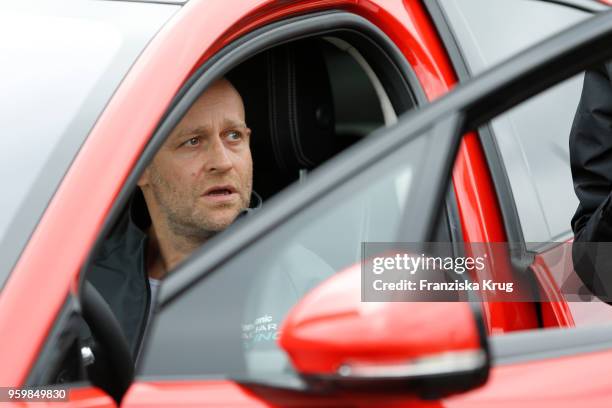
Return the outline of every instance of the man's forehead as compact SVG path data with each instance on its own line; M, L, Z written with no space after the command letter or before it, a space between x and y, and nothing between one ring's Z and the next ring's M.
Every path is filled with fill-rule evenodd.
M198 134L205 135L214 132L216 127L213 123L197 122L195 123L179 123L175 129L171 137L180 137L188 135ZM239 118L225 117L222 121L220 128L217 130L221 131L230 128L246 127L245 121Z
M224 79L220 79L214 83L205 91L201 94L175 128L170 136L170 139L186 135L197 134L205 134L214 132L216 128L221 127L217 131L225 129L229 127L246 127L244 115L244 108L241 96L236 90L230 82Z

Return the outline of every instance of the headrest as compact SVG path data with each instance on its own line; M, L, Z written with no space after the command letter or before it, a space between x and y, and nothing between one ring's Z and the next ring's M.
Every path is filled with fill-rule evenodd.
M245 107L247 124L252 130L251 142L254 164L254 188L266 198L298 178L299 170L311 170L338 152L338 148L334 136L335 123L332 91L321 45L322 40L307 39L294 42L265 51L253 57L226 75L242 96Z

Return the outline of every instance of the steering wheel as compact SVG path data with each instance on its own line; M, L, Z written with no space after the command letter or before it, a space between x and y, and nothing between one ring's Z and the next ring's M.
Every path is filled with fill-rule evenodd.
M134 364L127 340L111 308L98 291L90 282L85 281L82 290L81 297L82 316L89 327L96 342L94 355L96 359L91 370L95 372L92 379L94 384L107 392L118 404L134 379Z

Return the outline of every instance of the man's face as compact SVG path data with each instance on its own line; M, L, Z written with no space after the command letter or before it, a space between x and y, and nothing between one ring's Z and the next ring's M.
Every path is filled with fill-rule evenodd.
M139 183L145 194L151 215L161 214L174 234L195 238L207 238L212 234L228 227L242 210L248 207L252 188L252 160L249 144L250 130L246 127L244 109L241 97L229 82L222 79L215 83L201 95L176 127L144 173Z

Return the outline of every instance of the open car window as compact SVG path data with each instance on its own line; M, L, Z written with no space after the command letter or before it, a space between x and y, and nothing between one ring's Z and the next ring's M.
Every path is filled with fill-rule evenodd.
M274 230L233 256L164 308L157 316L143 360L141 374L145 376L209 375L223 376L228 375L262 378L290 373L292 369L285 354L276 343L284 316L308 291L335 273L359 263L361 258L361 242L366 241L394 241L397 237L406 200L411 193L417 168L422 165L425 150L429 142L425 136L412 141L384 159L376 162L367 170L320 197L308 207ZM270 204L269 212L282 203L282 197ZM326 170L322 168L318 175L323 178Z
M385 50L372 38L346 30L326 31L324 35L283 42L267 48L254 45L249 55L223 66L223 76L241 97L250 138L253 166L253 197L264 197L263 209L247 221L275 212L271 208L283 208L312 185L319 170L319 180L339 177L333 169L323 170L330 162L345 154L344 164L355 151L364 151L363 143L377 142L382 135L371 131L394 124L398 115L414 108L423 97L420 88L411 82L412 69L389 39ZM318 202L306 218L297 219L268 240L258 240L263 246L243 251L246 257L235 261L250 267L231 267L228 272L214 273L226 283L214 283L212 290L226 300L239 297L241 304L232 305L215 304L214 296L204 295L205 304L197 305L193 311L211 310L199 327L220 325L222 330L207 347L228 345L228 352L237 353L233 345L249 348L242 338L264 339L266 346L274 343L283 316L307 291L333 274L359 262L361 242L365 240L392 240L396 235L413 177L411 164L399 170L399 162L391 165L385 161L375 176L362 177L340 192L326 190L313 200ZM122 191L124 200L119 199L102 235L83 270L82 279L97 288L116 316L135 361L144 364L143 339L153 337L152 316L159 283L146 272L149 266L151 214L143 200L141 176L160 153L178 149L173 143L174 132L212 82L206 83L216 70L215 64L207 70L201 69L177 96L177 101L148 146L132 177L133 184ZM207 353L216 363L197 364L191 372L224 375L251 371L259 373L252 362L262 358L236 354L236 359L219 359ZM241 214L225 231L215 231L215 236L168 270L179 277L184 266L198 262L202 253L215 253L214 242L232 242L235 232L246 223ZM287 369L286 361L276 358L271 367L262 367L264 372L279 373ZM173 323L180 325L169 330L176 334L194 327L188 318ZM451 239L445 212L440 219L439 232L446 239ZM269 326L269 334L255 333L255 326L263 321ZM232 61L233 44L220 53ZM347 14L346 19L366 24L366 20ZM341 178L348 180L354 176L345 168ZM361 100L359 109L351 108L355 99ZM257 270L242 276L233 273L250 270ZM95 345L95 333L85 339ZM360 166L370 165L370 161L359 159ZM193 351L194 343L181 349ZM188 361L188 354L175 361ZM236 328L239 337L229 336ZM402 71L395 64L409 67ZM196 146L204 139L199 134ZM201 290L208 291L212 287L205 285ZM289 210L290 218L298 210ZM164 363L170 370L178 368ZM423 160L417 154L413 160ZM277 348L272 353L282 354Z

